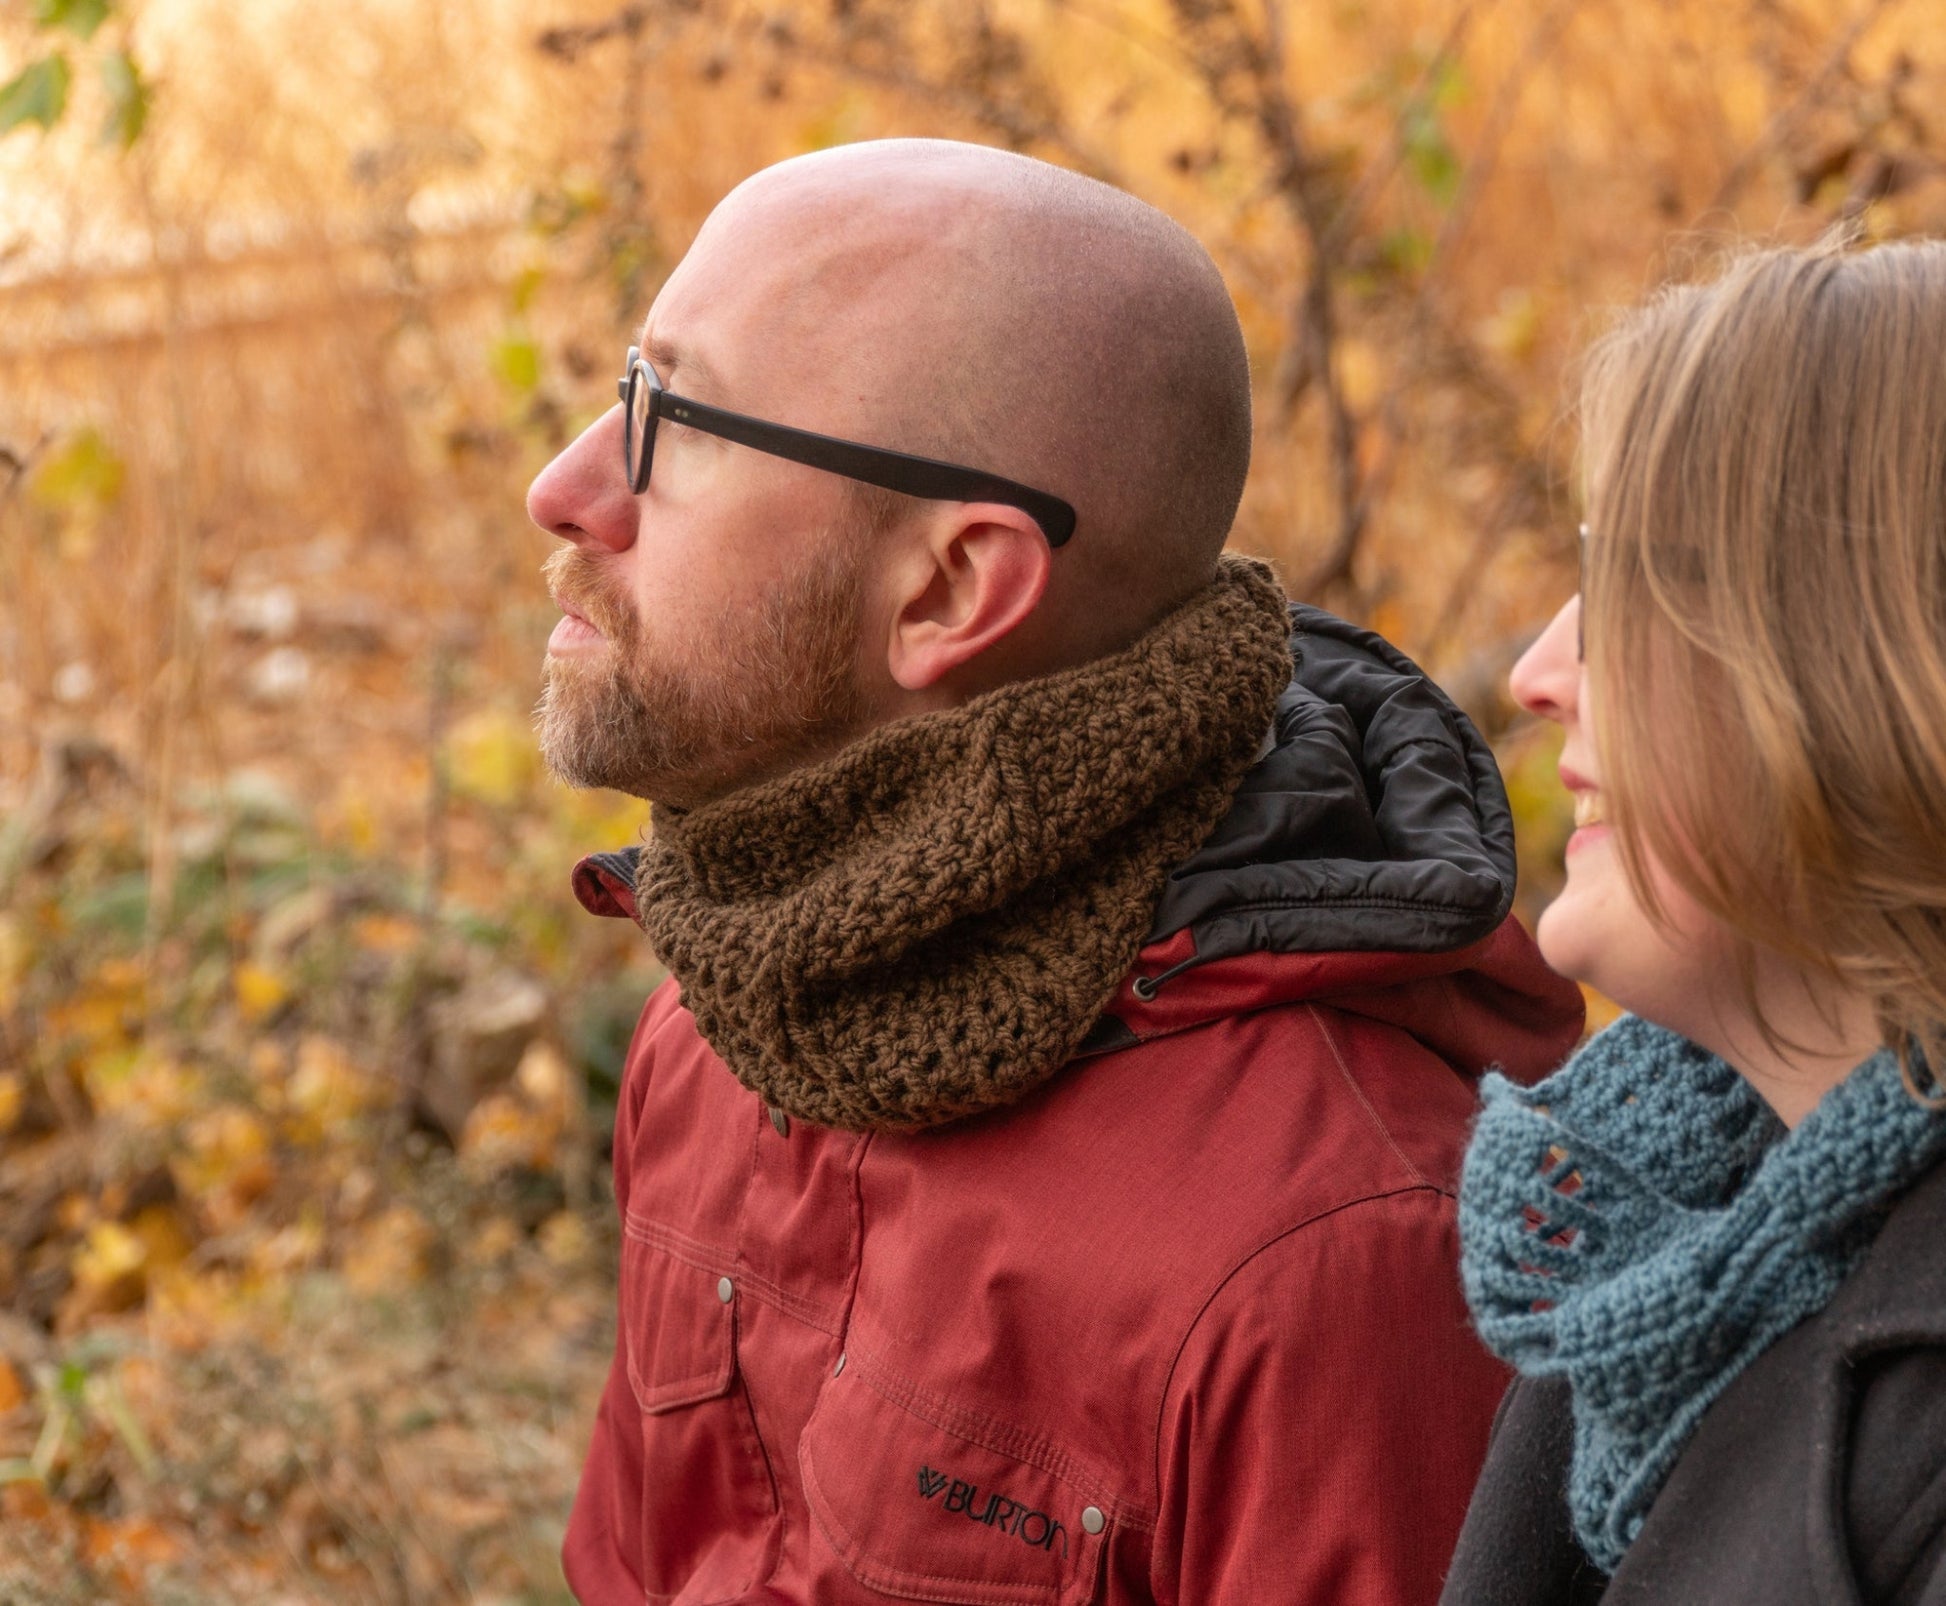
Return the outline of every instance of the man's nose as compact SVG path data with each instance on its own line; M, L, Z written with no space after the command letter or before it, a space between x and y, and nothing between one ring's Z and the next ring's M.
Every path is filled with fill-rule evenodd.
M625 482L620 435L623 410L618 404L597 420L542 470L530 487L526 505L531 520L544 530L576 544L596 544L615 552L626 550L636 539L640 506Z
M1578 649L1581 601L1577 595L1566 604L1514 666L1509 679L1509 692L1522 709L1563 724L1577 717L1581 677L1583 667Z

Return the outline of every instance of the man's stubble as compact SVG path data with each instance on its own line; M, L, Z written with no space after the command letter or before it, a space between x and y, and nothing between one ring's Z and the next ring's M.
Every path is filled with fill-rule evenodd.
M689 643L670 641L637 616L625 592L595 559L576 547L558 548L543 568L554 596L588 619L608 641L600 655L547 658L536 717L543 757L554 774L572 786L608 788L669 805L691 807L834 750L861 732L868 721L857 669L865 555L862 544L830 541L781 587L726 620L714 639Z

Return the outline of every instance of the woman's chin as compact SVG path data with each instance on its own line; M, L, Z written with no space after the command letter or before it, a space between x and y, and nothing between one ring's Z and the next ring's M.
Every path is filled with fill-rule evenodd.
M1597 909L1589 907L1592 902L1570 884L1541 915L1534 930L1538 948L1549 967L1564 977L1601 988L1600 972L1604 969L1603 956L1613 945L1613 936L1605 942L1598 928Z

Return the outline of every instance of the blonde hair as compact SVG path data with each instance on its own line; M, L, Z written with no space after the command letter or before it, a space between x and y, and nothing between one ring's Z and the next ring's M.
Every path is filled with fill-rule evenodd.
M1633 891L1653 917L1667 918L1647 870L1650 860L1733 935L1751 1010L1773 1047L1780 1041L1756 1008L1756 955L1765 949L1872 999L1885 1043L1899 1053L1916 1094L1922 1057L1931 1095L1940 1090L1946 1048L1946 242L1906 242L1857 252L1834 238L1810 249L1764 249L1737 256L1710 282L1667 289L1622 321L1590 353L1581 392L1589 528L1582 603L1595 732L1607 805Z

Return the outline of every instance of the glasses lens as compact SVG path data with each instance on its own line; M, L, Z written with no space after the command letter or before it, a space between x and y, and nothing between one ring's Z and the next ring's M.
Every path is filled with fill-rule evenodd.
M1577 623L1577 661L1585 662L1586 652L1585 619L1588 560L1589 526L1584 522L1578 528Z
M643 366L637 363L632 365L628 376L625 401L624 452L626 473L632 491L639 493L646 478L645 465L642 460L646 445L645 427L652 422L650 390Z

